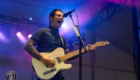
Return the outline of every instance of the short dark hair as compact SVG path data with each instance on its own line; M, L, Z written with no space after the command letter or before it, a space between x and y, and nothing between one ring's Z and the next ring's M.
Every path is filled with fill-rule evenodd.
M61 9L55 9L50 13L49 18L49 24L51 25L50 17L54 17L55 16L55 12L58 11L62 12L63 13Z

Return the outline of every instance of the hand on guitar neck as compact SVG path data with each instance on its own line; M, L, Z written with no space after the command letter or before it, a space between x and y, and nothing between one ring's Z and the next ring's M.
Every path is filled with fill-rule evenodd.
M48 67L53 67L54 65L54 61L52 59L44 57L43 55L42 58L39 60L42 62Z
M89 44L86 48L87 52L95 51L95 47Z

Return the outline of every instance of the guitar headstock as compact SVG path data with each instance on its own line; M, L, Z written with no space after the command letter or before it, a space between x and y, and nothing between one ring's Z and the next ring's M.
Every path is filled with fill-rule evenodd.
M99 41L101 42L96 42L95 45L98 46L104 46L110 43L107 41Z

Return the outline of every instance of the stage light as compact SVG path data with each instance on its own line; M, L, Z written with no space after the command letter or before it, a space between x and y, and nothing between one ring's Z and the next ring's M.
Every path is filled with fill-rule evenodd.
M8 40L5 35L1 32L0 33L0 40L2 40L4 42L8 42Z
M29 19L32 20L31 16Z
M16 34L19 40L24 44L28 41L27 40L21 32L17 32L17 34Z
M66 28L67 24L65 23L63 23L62 26L62 28Z
M0 39L3 39L4 37L4 36L0 31Z
M17 36L20 37L21 36L21 32L17 32Z
M31 34L29 34L28 37L29 38L33 35Z

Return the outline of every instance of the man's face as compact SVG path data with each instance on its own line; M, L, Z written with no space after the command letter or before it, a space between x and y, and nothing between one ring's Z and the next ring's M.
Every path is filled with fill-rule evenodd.
M64 20L63 15L63 13L59 11L57 11L56 10L55 15L54 17L50 17L51 23L52 26L58 29L59 28L60 28Z

